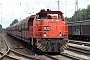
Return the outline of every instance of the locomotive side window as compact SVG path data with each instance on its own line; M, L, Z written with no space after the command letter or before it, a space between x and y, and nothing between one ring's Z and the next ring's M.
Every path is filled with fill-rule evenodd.
M47 14L38 14L36 17L36 19L43 19L47 17Z
M61 13L60 15L59 15L61 19L63 18Z
M40 19L40 16L38 15L36 15L36 19Z
M47 18L51 19L55 18L53 19L57 19L58 18L58 14L47 14Z
M63 15L61 14L59 15L60 19L62 19L63 22L64 20Z

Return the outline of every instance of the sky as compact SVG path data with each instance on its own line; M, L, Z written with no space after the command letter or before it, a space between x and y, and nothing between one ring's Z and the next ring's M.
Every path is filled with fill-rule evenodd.
M0 0L0 23L4 29L5 28L8 27L10 24L14 19L18 19L19 21L22 20L28 16L32 15L33 14L37 13L42 9L43 9L58 10L58 0ZM59 0L59 10L62 11L63 12L65 17L67 16L68 17L72 17L73 13L74 15L75 9L75 0ZM85 10L90 3L90 0L78 0L78 9L81 9L85 8Z

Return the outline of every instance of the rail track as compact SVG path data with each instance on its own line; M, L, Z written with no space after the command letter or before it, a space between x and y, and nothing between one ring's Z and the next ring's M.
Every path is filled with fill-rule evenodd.
M36 53L38 56L38 51L39 53L40 54L49 58L55 60L61 60L61 57L57 58L57 56L63 56L72 60L72 59L77 60L83 59L76 56L73 56L69 54L65 53L61 53L58 55L52 56L54 55L49 55L45 53L44 53L41 51L34 48L33 50L31 46L29 46L23 42L22 41L18 40L18 42L21 41L19 42L23 44L21 45L25 45L24 46L29 48L27 49L32 49L32 51ZM66 58L66 60L67 60L67 59Z
M9 46L10 45L7 41L5 37L3 37L6 45L7 46L7 50L6 53L4 53L0 52L2 56L1 55L0 59L3 59L4 58L17 60L22 59L20 58L21 56L23 60L24 59L25 60L31 60L29 59L34 60L39 60L41 59L37 57L32 55L33 56L28 55L30 56L27 55L16 51ZM45 56L52 60L60 60L56 58L55 58L50 55L46 54L42 52L40 53L40 51L36 50L38 54L39 51L39 54L42 54L44 56ZM33 51L35 50L30 48L32 47L30 47L28 48L32 50ZM24 45L28 47L28 45L24 43ZM11 55L14 54L14 56ZM38 55L40 56L42 55L40 55ZM36 52L35 51L35 53L36 53ZM18 55L18 56L17 57L17 55Z
M9 59L19 60L21 56L24 57L23 59L31 60L29 59L40 60L33 56L28 56L19 52L16 51L10 48L9 43L7 42L5 37L4 36L4 40L5 42L7 47L7 51L4 53L0 51L0 53L2 56L1 55L0 59L6 58ZM11 55L15 54L14 55L14 56ZM18 57L18 55L19 55L19 56Z
M84 44L86 46L90 46L90 42L79 41L73 40L69 40L69 44L70 43L81 45Z
M7 47L6 51L7 50L8 51L4 52L0 51L0 59L2 60L3 59L7 59L18 60L22 59L21 60L25 59L23 60L40 60L41 59L42 60L43 58L43 57L47 59L48 60L59 60L63 59L59 56L63 56L64 59L66 56L66 60L70 60L75 59L73 60L77 60L81 59L75 56L72 56L66 53L62 53L58 55L54 55L53 57L53 55L49 55L42 52L41 52L38 50L36 50L37 51L37 53L35 52L37 56L33 55L27 55L23 53L17 52L16 50L12 49L10 45L4 36L3 34L2 38L4 38L4 41ZM23 43L25 47L27 47L33 51L31 52L36 51L35 50L35 49L31 49L31 47L24 43ZM38 54L38 51L39 52L39 56ZM42 56L42 57L41 58L41 56ZM60 57L57 57L58 56ZM40 57L40 58L39 59L39 57Z
M43 56L49 58L49 59L58 60L58 59L51 56L47 54L46 54L39 50L33 47L28 45L28 44L23 41L16 39L16 40L22 44L22 45L26 47L30 50L31 50L31 52L35 53L35 55L39 56L37 57L35 57L39 59L40 60L40 58L38 58L40 56ZM37 59L35 59L35 60L36 60Z
M71 50L78 53L86 55L90 57L90 50L83 49L75 47L69 46L71 47L67 49L70 50Z
M66 57L70 58L74 60L78 60L82 59L82 58L75 56L65 53L60 54Z
M88 57L90 57L90 43L89 42L81 41L74 40L70 40L69 42L69 46L68 50L74 52L78 54L83 55ZM89 58L89 59L90 59L90 58Z
M69 46L68 50L69 50L81 55L86 55L84 56L90 57L90 47L86 46L84 46L73 44L70 43Z

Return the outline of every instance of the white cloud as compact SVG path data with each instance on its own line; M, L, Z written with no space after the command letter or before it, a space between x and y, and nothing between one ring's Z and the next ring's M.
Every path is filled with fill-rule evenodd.
M30 13L34 14L38 12L42 9L47 9L48 8L52 10L58 10L58 6L57 2L58 0L51 0L53 1L49 0L0 0L0 12L1 14L1 8L2 10L2 15L0 14L0 22L3 26L5 29L5 27L10 25L10 24L15 18L19 20L21 19L19 18L23 19L28 16L32 14L28 14ZM65 16L70 17L74 14L75 8L75 0L63 0L59 0L60 5L60 10L63 12ZM90 4L89 1L90 0L78 0L79 4L78 5L79 8L87 8L87 4L88 6ZM65 6L65 1L66 1L66 5ZM2 18L2 23L1 20L1 16ZM21 2L21 6L20 4Z

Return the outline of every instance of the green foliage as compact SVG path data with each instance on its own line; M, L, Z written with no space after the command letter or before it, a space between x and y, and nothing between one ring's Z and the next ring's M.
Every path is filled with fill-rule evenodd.
M68 18L67 19L68 22L81 21L86 20L90 20L90 4L89 6L88 4L87 9L80 9L74 13L72 17Z
M0 23L0 28L2 28L2 25Z
M18 22L17 18L16 20L15 18L13 22L12 20L12 24L11 22L10 26Z
M0 34L2 31L2 25L0 23Z

